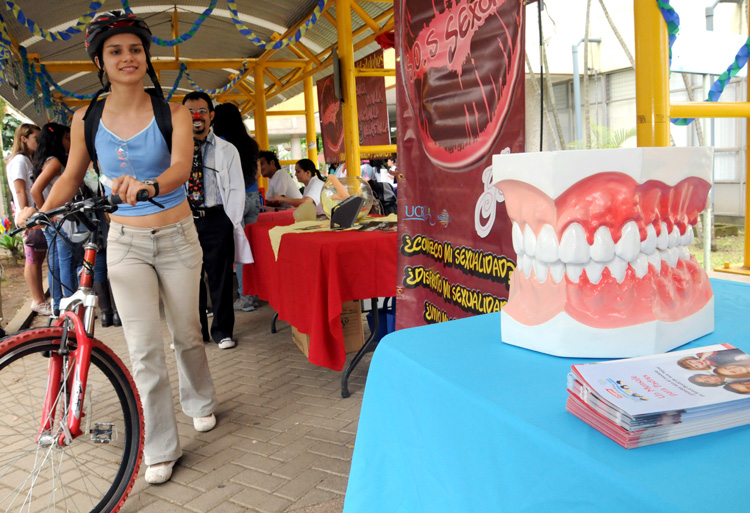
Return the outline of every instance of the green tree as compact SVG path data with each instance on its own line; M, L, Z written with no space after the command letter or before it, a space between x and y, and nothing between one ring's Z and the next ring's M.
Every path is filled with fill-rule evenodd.
M625 141L637 135L637 128L612 130L607 127L598 125L591 123L591 149L607 149L620 148ZM578 140L568 144L567 147L571 149L584 149L584 141Z

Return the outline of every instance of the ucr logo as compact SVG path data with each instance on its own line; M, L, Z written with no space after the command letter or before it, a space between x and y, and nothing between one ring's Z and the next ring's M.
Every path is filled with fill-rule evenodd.
M428 222L433 227L436 223L432 217L429 207L423 206L411 206L405 205L405 220Z

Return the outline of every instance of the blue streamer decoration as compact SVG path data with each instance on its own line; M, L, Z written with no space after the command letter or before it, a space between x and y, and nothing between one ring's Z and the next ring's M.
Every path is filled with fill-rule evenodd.
M750 53L750 36L745 43L738 51L732 63L718 78L711 86L708 93L706 101L717 102L725 89L729 81L747 64ZM667 25L669 36L669 61L671 70L672 51L672 47L679 32L680 21L679 16L672 6L669 4L669 0L656 0L659 9ZM686 126L693 122L695 118L675 118L670 121L677 126Z

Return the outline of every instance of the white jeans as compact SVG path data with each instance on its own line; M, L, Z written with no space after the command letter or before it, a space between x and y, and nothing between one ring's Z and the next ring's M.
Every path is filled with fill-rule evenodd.
M191 418L210 415L215 410L216 398L200 329L198 298L202 253L192 216L174 224L156 228L137 228L111 222L107 245L107 260L112 290L122 323L130 355L134 378L143 406L145 421L145 463L149 465L178 459L182 454L179 441L170 383L166 366L164 344L161 332L159 301L161 297L175 350L179 381L180 402L184 413Z

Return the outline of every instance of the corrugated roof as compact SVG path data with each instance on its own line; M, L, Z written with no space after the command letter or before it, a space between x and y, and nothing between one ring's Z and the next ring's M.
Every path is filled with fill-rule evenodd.
M179 59L249 59L262 57L265 52L239 32L230 16L229 3L225 0L219 0L214 10L191 39L179 44ZM244 25L262 39L268 41L308 18L320 0L275 0L268 2L253 0L236 0L236 8ZM89 60L83 46L83 33L74 34L69 40L51 42L36 36L13 15L4 3L0 11L13 41L25 47L30 56L37 54L41 63L81 62ZM132 10L148 22L154 36L167 40L172 38L172 19L176 8L179 34L185 33L209 5L211 0L182 0L174 4L158 4L154 2L133 0L127 3ZM90 0L41 1L27 0L18 3L26 19L33 20L35 27L58 31L74 26L79 18L92 10ZM53 116L45 110L41 90L37 87L31 96L27 95L21 62L3 62L7 78L0 86L0 95L38 124ZM93 94L100 86L95 71L82 71L78 70L50 72L52 80L68 91L78 94ZM304 36L301 41L315 56L337 42L336 28L322 15L317 23ZM229 82L231 73L238 70L237 66L232 69L190 69L190 76L202 90L220 89ZM392 2L363 1L359 6L374 19L393 8ZM303 84L299 82L267 100L268 108L303 91ZM153 60L174 59L174 48L152 44ZM160 81L165 92L171 89L178 75L178 70L161 70ZM272 53L267 62L283 59L301 59L295 52L285 48ZM355 60L376 51L380 46L373 42L355 52ZM278 79L288 76L294 69L270 67L267 71ZM98 12L122 8L122 1L108 0ZM194 89L184 76L176 94L183 94ZM353 33L365 24L353 10L352 15ZM332 73L332 67L326 67L313 75L316 81ZM328 0L327 11L335 18L335 0ZM252 72L245 79L250 88L254 87ZM264 83L268 87L274 82L267 76ZM371 35L370 31L354 40Z

